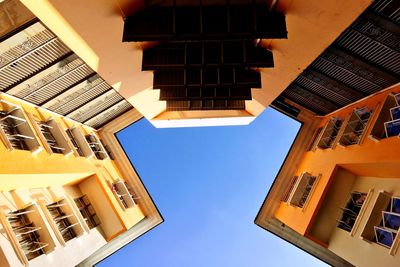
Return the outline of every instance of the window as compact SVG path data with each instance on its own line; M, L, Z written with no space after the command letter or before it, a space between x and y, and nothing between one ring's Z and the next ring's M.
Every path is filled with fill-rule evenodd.
M26 143L25 141L34 138L31 136L29 136L21 134L19 128L17 127L26 122L24 119L14 116L7 112L2 112L1 110L0 115L0 125L6 137L12 148L16 149L25 150L29 150L29 148Z
M391 200L391 211L396 213L400 213L400 198L398 197L393 197Z
M314 187L316 183L317 179L317 177L310 174L306 172L305 172L301 174L293 185L293 187L288 197L287 202L292 205L296 206L300 208L303 208L308 200L312 190Z
M49 212L53 220L53 222L56 226L64 241L66 242L76 237L77 237L76 230L75 232L74 226L78 226L79 222L71 223L71 219L75 219L72 217L74 216L71 212L67 212L63 207L68 205L67 203L61 200L62 201L55 202L51 204L46 205L47 209Z
M289 186L284 195L282 201L284 202L288 202L290 195L299 177L300 176L294 176L291 181Z
M136 204L134 200L134 195L132 189L124 182L120 180L119 180L115 182L111 184L110 184L112 191L119 202L122 208L125 209L133 207Z
M392 197L389 205L386 210L382 211L382 215L380 224L374 227L375 238L375 242L387 248L391 248L398 233L400 226L400 197Z
M88 199L87 195L86 195L81 196L81 197L74 199L76 204L89 228L91 229L101 224L95 212L94 209Z
M73 134L71 129L67 129L66 131L67 135L71 142L75 150L78 154L79 156L83 157L84 155L84 154Z
M45 140L53 153L58 153L63 154L65 149L65 148L61 146L53 134L53 127L48 124L50 123L38 121L36 120L38 126Z
M112 160L116 159L115 158L114 155L112 151L109 147L110 146L104 145L104 149L106 150L108 157Z
M400 215L399 213L384 211L382 215L383 215L383 225L385 228L389 228L393 230L398 230L400 226Z
M391 248L392 244L393 244L397 231L395 231L381 227L374 226L375 234L376 242L381 245L387 248Z
M20 107L7 102L1 99L2 108L0 111L0 136L2 140L6 147L10 150L16 149L21 150L29 150L34 152L40 148L39 144L35 138L32 130L27 122L23 112Z
M317 143L319 140L319 138L323 128L321 126L320 129L319 127L314 135L312 142L311 141L310 145L307 150L308 151L314 150L317 145Z
M331 118L328 122L324 128L320 138L317 144L318 148L324 149L331 148L333 145L342 124L342 120L339 118Z
M368 194L355 191L356 192L352 192L350 197L346 205L342 210L343 211L339 220L338 221L337 227L349 232L351 232L355 223L362 206Z
M400 93L394 96L397 105L389 110L390 114L390 118L391 120L384 123L386 133L386 137L396 136L400 136Z
M73 140L71 138L71 141L76 150L79 156L80 155L81 152L83 156L87 158L94 156L94 154L85 137L79 127L75 126L69 129L68 130L67 134L69 137L69 133L72 136Z
M353 110L352 115L351 115L343 133L339 141L339 144L345 146L356 144L360 144L361 138L366 128L368 122L371 116L371 112L368 108L364 107L365 108L357 108Z
M32 209L27 208L25 209L13 211L6 214L6 218L18 243L20 248L23 252L27 260L31 260L41 255L46 253L45 249L48 245L48 244L40 240L39 231L42 228L37 226L30 219L28 215L36 211Z
M136 200L140 198L138 197L134 194L133 190L127 182L124 182L124 184L127 190L130 197L136 205L135 199Z
M33 114L27 113L27 116L32 124L43 146L49 154L55 153L67 155L73 153L72 146L67 142L68 138L63 128L59 125L55 119L51 118L46 121L42 121L38 119Z
M100 140L93 134L90 134L86 136L86 139L91 149L94 153L97 159L103 160L107 158L108 158L107 152L105 150Z
M386 138L394 136L400 136L400 93L396 94L392 93L387 96L372 130L371 131L370 138L376 141Z
M400 134L400 119L395 120L389 121L384 123L385 127L386 137L399 136Z
M390 109L391 118L392 120L396 120L400 119L400 106L395 107Z

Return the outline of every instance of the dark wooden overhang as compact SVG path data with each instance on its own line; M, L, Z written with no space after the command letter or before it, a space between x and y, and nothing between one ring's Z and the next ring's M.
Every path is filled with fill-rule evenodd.
M163 43L147 49L143 51L143 55L142 70L164 70L200 67L216 67L229 66L247 68L255 67L256 68L266 68L274 66L272 52L261 47L255 46L254 41L250 40L240 41L223 41L193 42Z
M184 110L202 110L245 109L245 100L251 100L251 88L261 88L261 76L259 72L250 68L269 68L274 66L272 52L258 45L258 39L265 38L287 38L285 18L283 14L272 11L266 3L257 3L257 1L236 1L235 5L226 0L225 5L220 1L207 5L203 5L199 2L177 6L174 2L167 4L162 1L126 18L124 28L123 41L158 41L156 45L143 51L142 71L154 71L153 88L160 89L160 100L167 101L167 111Z
M276 12L271 12L266 4L262 4L232 5L228 3L224 5L211 5L205 6L201 5L191 6L151 6L133 15L126 18L124 26L123 42L154 41L221 40L226 40L231 39L235 40L265 38L269 39L276 38L287 38L286 24L284 15Z
M210 67L202 68L178 70L156 71L154 72L153 87L156 89L181 88L207 88L211 87L216 88L226 87L237 88L245 87L254 88L261 88L261 76L259 72L251 70L241 69L229 67L218 68Z

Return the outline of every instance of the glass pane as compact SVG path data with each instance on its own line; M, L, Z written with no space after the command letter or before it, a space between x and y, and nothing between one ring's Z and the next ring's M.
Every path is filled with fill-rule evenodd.
M400 213L399 215L391 213L385 212L383 214L384 221L383 219L384 225L386 227L394 230L398 230L400 226Z
M394 236L392 232L385 230L381 228L375 227L375 231L377 244L378 243L384 245L388 247L391 247L394 239Z
M386 130L387 134L387 137L396 136L400 134L400 120L395 120L397 121L392 121L385 123Z
M392 118L392 120L395 120L400 119L400 107L397 107L393 108L390 110Z
M392 204L391 211L396 213L400 213L400 198L397 198L393 197L392 200Z
M366 198L367 194L365 193L358 192L354 192L350 195L352 196L353 204L357 206L362 206L362 205L364 202Z

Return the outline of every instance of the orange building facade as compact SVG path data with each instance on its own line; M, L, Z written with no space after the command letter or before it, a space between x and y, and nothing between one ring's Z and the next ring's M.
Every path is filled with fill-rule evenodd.
M325 116L311 118L303 117L303 125L277 178L285 179L277 196L272 195L281 181L276 181L267 198L256 220L257 224L266 227L261 218L266 216L268 202L274 196L275 208L270 215L282 228L290 228L291 236L298 235L309 245L299 243L297 245L333 265L379 266L395 266L399 261L398 249L400 241L400 237L397 233L400 220L399 206L400 186L400 157L398 151L400 144L399 132L400 86L395 85ZM289 178L287 173L292 173ZM281 178L283 174L288 176Z
M399 40L398 1L377 0L369 3L345 29L310 62L295 79L290 82L274 102L272 106L300 122L302 126L255 219L256 224L333 266L397 266L400 261L398 252L400 219L399 199L400 193L400 159L398 151L400 147L400 116L399 111L400 85L398 65L400 54L397 44ZM352 12L343 7L341 13Z

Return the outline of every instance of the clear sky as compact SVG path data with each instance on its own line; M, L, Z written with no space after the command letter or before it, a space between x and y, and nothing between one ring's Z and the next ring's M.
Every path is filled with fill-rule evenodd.
M97 266L174 267L211 267L308 266L325 266L323 263L297 248L255 225L253 221L300 127L299 123L274 110L269 108L249 126L157 129L144 119L118 133L119 139L164 218L165 222L128 245L102 262Z

